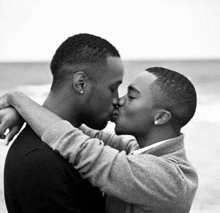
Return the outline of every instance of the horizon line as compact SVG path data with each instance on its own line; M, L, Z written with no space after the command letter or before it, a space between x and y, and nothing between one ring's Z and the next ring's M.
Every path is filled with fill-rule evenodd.
M122 61L215 61L219 60L220 62L220 57L194 57L184 57L180 58L125 58L123 59L122 57ZM51 61L52 60L47 60L35 59L33 60L0 60L0 63L50 63Z

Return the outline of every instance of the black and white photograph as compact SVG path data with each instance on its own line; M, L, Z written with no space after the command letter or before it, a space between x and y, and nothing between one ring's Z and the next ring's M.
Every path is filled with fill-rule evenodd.
M79 213L220 213L220 48L220 0L129 0L123 1L87 0L0 0L0 213Z

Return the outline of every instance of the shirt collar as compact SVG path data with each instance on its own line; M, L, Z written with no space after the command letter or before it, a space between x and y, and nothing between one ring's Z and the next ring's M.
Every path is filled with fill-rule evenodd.
M183 141L184 136L182 133L180 136L173 138L161 141L153 144L146 147L141 148L137 150L135 150L129 154L136 155L142 154L146 152L151 152L149 151L160 146L164 147L165 146L167 145L165 144L172 144L172 143L180 140Z

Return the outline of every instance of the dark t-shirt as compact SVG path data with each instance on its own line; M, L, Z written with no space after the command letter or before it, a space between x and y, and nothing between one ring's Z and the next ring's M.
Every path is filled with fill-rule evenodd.
M64 213L73 213L77 212L84 213L104 213L104 207L105 199L99 189L94 187L86 180L82 179L72 165L62 158L59 154L54 152L48 145L42 142L28 125L20 134L11 146L9 150L6 158L4 174L4 185L6 205L9 213L18 213L22 212L29 213L39 213L43 212L50 213L50 212L57 213L57 212Z

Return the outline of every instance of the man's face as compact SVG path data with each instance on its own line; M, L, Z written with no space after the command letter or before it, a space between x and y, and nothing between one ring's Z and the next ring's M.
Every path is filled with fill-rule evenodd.
M116 125L115 130L117 134L128 134L136 136L139 135L139 136L147 132L152 125L154 121L153 113L154 109L153 100L150 88L151 83L157 78L150 73L145 71L136 76L132 84L128 88L128 93L119 100L119 104L118 115L116 113L115 120Z
M107 64L104 69L106 69L105 73L103 75L99 81L95 83L92 87L90 95L87 100L86 105L87 103L86 109L87 109L85 121L84 123L90 127L93 128L101 130L101 129L105 128L108 122L111 118L112 113L114 109L114 105L112 104L117 104L118 100L118 88L120 84L121 84L123 79L124 71L123 65L121 59L118 57L108 57L107 60Z

